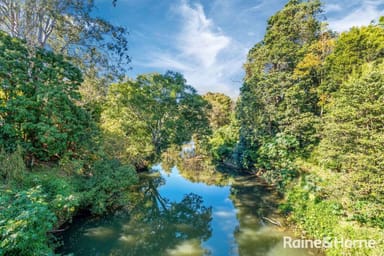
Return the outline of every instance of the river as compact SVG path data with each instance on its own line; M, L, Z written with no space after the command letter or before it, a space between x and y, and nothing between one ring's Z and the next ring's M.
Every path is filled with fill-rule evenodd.
M75 219L68 230L62 235L63 245L58 253L80 256L91 255L136 255L140 256L153 255L176 255L180 256L209 255L223 256L227 255L256 256L301 256L318 255L314 252L302 249L283 248L283 237L293 235L288 231L278 226L278 215L274 214L278 197L272 188L254 176L234 176L211 169L197 168L193 165L184 164L183 166L162 168L162 165L156 165L151 172L140 174L140 184L130 192L134 203L125 209L104 217Z

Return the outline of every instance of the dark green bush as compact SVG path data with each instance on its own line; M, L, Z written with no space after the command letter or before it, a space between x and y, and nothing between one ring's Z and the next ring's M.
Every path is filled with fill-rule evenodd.
M128 201L128 190L130 186L138 181L134 167L129 165L122 165L119 161L114 159L115 160L101 160L96 162L93 167L89 177L85 178L85 181L78 184L80 189L83 193L83 206L87 206L90 207L91 212L95 214L102 214L109 210L114 209L126 204Z

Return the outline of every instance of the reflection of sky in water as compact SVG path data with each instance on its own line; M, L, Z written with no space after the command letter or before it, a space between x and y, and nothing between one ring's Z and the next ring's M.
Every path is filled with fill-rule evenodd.
M149 194L155 194L164 199L175 204L170 217L162 212L158 215L146 211L157 208L139 206L139 211L128 216L109 215L101 218L80 219L74 222L68 231L64 232L64 247L61 252L65 254L72 253L77 256L126 255L138 255L197 256L201 256L209 250L211 256L306 256L318 254L304 250L283 248L283 236L288 234L281 231L274 226L262 224L260 217L268 213L273 200L271 191L267 191L254 177L238 177L232 184L232 196L230 186L224 186L208 185L202 182L192 182L181 176L176 168L172 169L171 173L164 172L159 165L153 168L161 173L165 183L158 187L154 187ZM212 219L210 223L202 218L201 212L187 219L173 217L188 212L189 205L181 203L185 196L190 193L200 196L205 207L212 207ZM142 203L149 203L154 198L145 196L144 199L151 199ZM184 239L180 237L184 233L189 235ZM144 182L143 187L148 188L148 184ZM191 227L191 221L198 226ZM198 212L199 207L191 210ZM207 237L206 241L200 241ZM167 211L172 211L170 207Z
M211 236L207 241L203 243L203 247L211 251L213 255L236 255L235 239L233 233L238 223L236 216L236 211L232 202L229 198L230 192L230 187L228 186L221 187L213 185L209 185L202 183L194 183L187 180L181 176L176 168L172 168L172 172L168 174L163 171L158 165L153 169L159 170L166 182L166 183L158 188L158 190L162 197L170 199L170 201L180 201L185 194L194 193L203 197L204 205L208 207L212 206L212 218L211 226L213 231Z

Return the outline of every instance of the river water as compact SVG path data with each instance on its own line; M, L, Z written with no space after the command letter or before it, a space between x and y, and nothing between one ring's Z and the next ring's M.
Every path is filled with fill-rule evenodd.
M318 255L314 252L302 249L283 248L283 237L293 235L287 231L270 222L276 222L277 216L273 214L278 198L274 190L261 180L253 176L232 176L212 169L196 168L186 165L166 169L157 164L150 173L141 174L140 183L131 193L135 203L112 215L100 218L78 218L63 235L63 246L58 253L83 256L88 255L134 255L143 256L162 255L193 256L201 255L282 256L301 256Z

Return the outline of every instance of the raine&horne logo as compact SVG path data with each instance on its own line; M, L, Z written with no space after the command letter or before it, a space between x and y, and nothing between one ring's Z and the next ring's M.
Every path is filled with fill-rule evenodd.
M372 249L376 247L379 243L379 242L375 240L353 240L341 238L333 238L325 237L322 239L309 240L303 239L294 239L288 236L283 236L283 247L286 248L304 249L309 248L318 249L325 248L323 249L330 248L365 248Z

